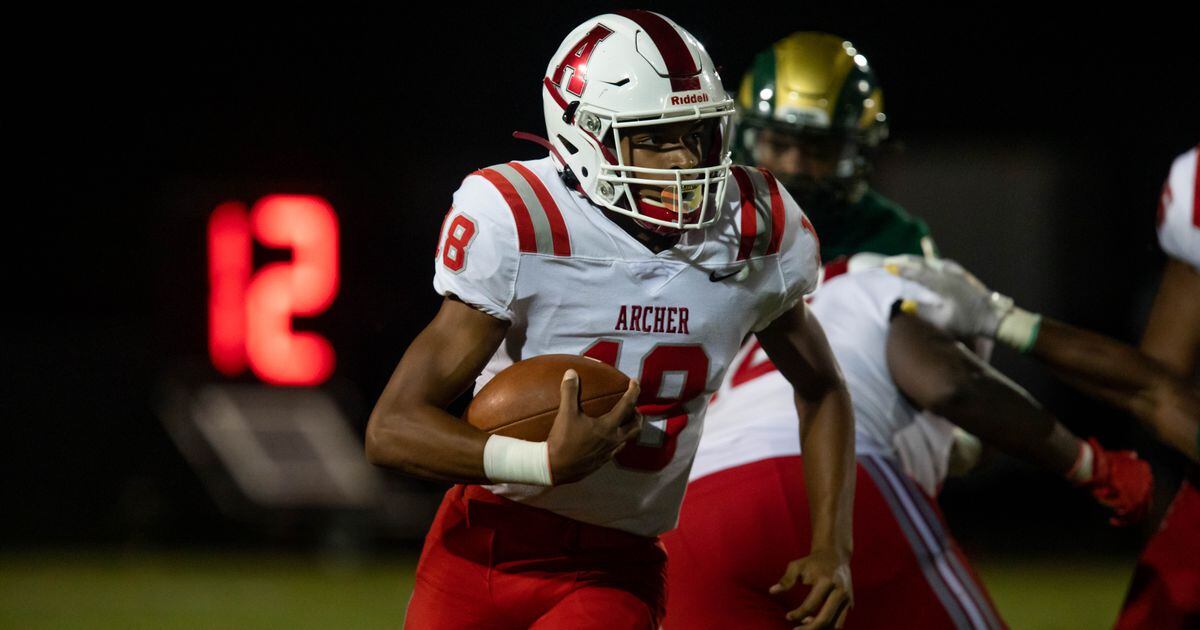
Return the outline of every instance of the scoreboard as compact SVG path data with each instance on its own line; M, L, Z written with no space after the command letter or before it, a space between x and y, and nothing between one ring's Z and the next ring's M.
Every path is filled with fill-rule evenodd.
M239 376L248 368L263 382L276 385L315 386L325 382L333 372L336 354L330 342L317 332L294 332L292 317L313 317L326 311L334 301L339 287L339 233L337 217L331 205L321 197L277 194L260 198L248 212L244 204L234 201L222 203L212 213L208 223L208 255L209 303L208 349L213 366L225 376ZM291 261L270 263L258 270L252 269L254 241L266 247L290 250Z

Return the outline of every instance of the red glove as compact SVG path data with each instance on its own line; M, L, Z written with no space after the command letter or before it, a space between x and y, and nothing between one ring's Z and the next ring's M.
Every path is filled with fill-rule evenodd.
M1108 522L1115 526L1128 526L1143 520L1148 514L1152 496L1153 478L1149 465L1138 457L1135 451L1106 451L1094 437L1087 440L1093 452L1092 479L1082 485L1091 492L1094 498L1113 513Z

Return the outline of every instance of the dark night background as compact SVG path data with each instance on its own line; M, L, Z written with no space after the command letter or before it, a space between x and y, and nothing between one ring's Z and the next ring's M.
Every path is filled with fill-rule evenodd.
M332 390L360 433L374 400L406 345L438 307L430 284L437 227L461 178L476 167L542 156L540 148L510 139L512 130L543 131L540 76L562 37L579 22L610 7L563 4L421 7L436 13L202 12L197 6L171 16L78 15L71 25L33 28L40 44L10 58L17 84L7 99L18 109L3 124L18 162L10 218L9 275L15 282L5 343L8 437L0 545L11 546L87 543L188 544L263 542L261 533L219 511L162 427L157 408L166 376L180 372L221 380L206 364L204 225L209 212L225 199L251 203L268 192L319 194L330 200L342 222L341 291L328 313L295 324L328 335L339 354ZM928 221L942 250L1027 306L1128 341L1137 340L1163 259L1155 243L1153 218L1159 190L1172 158L1200 140L1200 56L1183 23L1144 7L1136 15L1048 17L1041 8L1004 5L947 9L931 15L853 5L798 3L778 12L741 2L713 9L681 4L653 4L704 41L732 91L754 53L793 30L828 30L849 38L867 56L882 82L894 143L878 165L877 187ZM1136 549L1142 532L1114 532L1087 500L1045 475L1002 459L970 479L952 484L942 502L964 546L1005 551ZM1032 362L1001 349L994 361L1048 404L1076 432L1143 449L1166 472L1179 464L1121 416L1068 393Z

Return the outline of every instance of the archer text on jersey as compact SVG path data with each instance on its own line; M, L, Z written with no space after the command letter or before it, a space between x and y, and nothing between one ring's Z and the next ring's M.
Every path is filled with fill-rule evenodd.
M687 307L661 306L621 305L614 330L652 333L689 334L688 325L689 314Z

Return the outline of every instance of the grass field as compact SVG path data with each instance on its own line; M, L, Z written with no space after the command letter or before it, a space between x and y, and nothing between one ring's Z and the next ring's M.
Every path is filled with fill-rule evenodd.
M356 565L315 556L254 553L42 553L0 554L0 628L176 629L285 628L398 628L411 587L413 556L392 557ZM1090 629L1110 627L1119 608L1131 567L1113 562L993 560L976 564L1007 622L1015 629Z

